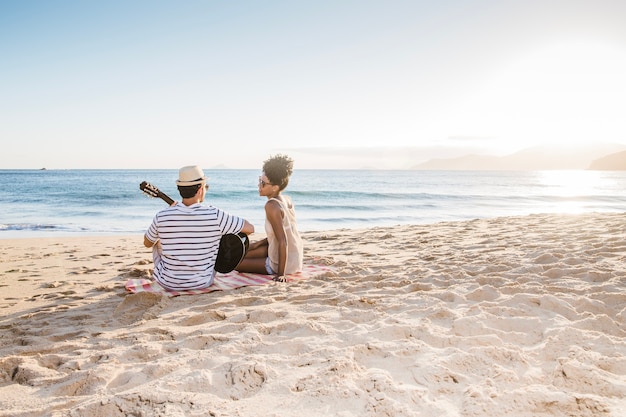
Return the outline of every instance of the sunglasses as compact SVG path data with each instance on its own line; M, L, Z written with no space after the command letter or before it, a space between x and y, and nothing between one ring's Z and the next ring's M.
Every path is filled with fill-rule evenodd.
M260 176L259 178L259 185L260 183L261 187L265 187L267 185L274 185L269 182L264 181Z

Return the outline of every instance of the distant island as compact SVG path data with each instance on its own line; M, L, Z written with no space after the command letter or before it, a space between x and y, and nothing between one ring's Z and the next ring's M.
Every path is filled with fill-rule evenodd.
M590 170L626 170L626 151L622 151L608 155L598 159L594 160L589 167Z
M455 158L441 159L433 159L411 167L417 170L571 170L626 170L626 145L616 144L599 144L597 145L572 147L570 148L549 146L528 148L509 155L502 156L480 155L468 155Z

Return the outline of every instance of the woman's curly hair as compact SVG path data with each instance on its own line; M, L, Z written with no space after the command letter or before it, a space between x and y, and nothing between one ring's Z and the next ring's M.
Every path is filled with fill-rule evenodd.
M293 171L293 160L286 155L281 154L277 154L264 161L263 166L263 171L273 185L278 185L281 191L287 187L291 175Z

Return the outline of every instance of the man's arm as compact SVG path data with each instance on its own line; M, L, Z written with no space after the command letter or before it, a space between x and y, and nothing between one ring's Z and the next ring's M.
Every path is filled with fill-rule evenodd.
M150 240L144 235L144 246L148 248L152 248L150 247L154 246L155 242L153 242Z
M255 230L253 225L246 220L244 220L244 225L242 229L241 228L241 232L245 233L247 235L253 234Z

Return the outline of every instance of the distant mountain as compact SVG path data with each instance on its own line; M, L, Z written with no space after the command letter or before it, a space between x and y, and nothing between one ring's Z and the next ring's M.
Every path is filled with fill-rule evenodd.
M626 170L626 151L622 151L608 155L593 161L592 162L589 167L590 170Z
M554 147L542 146L525 149L506 156L470 155L448 159L433 159L417 165L411 168L421 170L546 170L587 169L594 160L619 151L626 151L626 145L616 144L599 144L597 145L570 147Z

